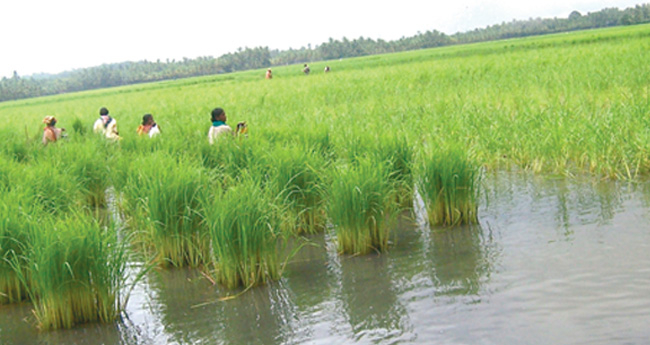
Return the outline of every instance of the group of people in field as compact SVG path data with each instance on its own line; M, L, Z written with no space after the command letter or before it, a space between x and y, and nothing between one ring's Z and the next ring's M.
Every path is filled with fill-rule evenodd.
M235 135L246 134L248 129L246 122L238 122L235 132L226 122L226 112L221 108L214 108L210 115L212 125L208 133L208 140L210 144L216 143L217 138L225 134ZM111 117L107 108L102 107L99 112L99 118L93 123L93 131L111 140L120 140L121 138L118 131L116 118ZM43 133L42 142L45 145L59 140L64 136L65 128L56 128L57 121L54 116L47 116L42 120L46 126ZM139 136L147 135L151 138L161 133L160 127L157 124L151 114L145 114L142 119L142 123L136 130Z
M305 75L309 75L310 71L311 71L309 66L307 65L309 64L304 64L303 70L302 70ZM268 68L266 72L265 77L267 79L272 79L273 77L271 68ZM330 72L330 68L331 67L327 66L324 68L324 72L326 73Z
M242 122L238 123L235 132L226 122L226 112L221 108L214 108L211 113L211 119L212 125L208 133L209 144L213 144L219 136L226 133L234 135L243 134L247 133L247 126L246 122ZM103 106L99 112L100 117L95 122L93 126L93 131L102 135L111 140L121 140L117 127L117 121L109 115L109 110ZM56 128L57 119L53 116L47 116L42 120L46 126L43 133L42 142L45 146L49 143L58 141L64 136L65 128ZM153 137L161 133L160 127L157 124L151 114L145 114L142 120L142 124L136 129L139 136L147 135ZM272 79L273 77L271 68L268 68L265 75L265 79ZM309 75L310 69L309 64L304 64L303 71L304 75ZM330 72L330 66L326 66L323 71L326 73Z

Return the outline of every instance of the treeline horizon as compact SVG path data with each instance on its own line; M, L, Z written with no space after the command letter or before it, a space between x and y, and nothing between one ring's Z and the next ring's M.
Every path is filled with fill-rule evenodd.
M650 4L642 4L622 10L615 8L607 8L584 15L575 10L566 18L531 18L527 20L514 20L451 35L434 30L390 41L360 37L352 40L344 37L340 40L331 39L314 47L309 46L298 49L271 50L267 47L239 48L236 52L228 53L216 58L210 56L179 60L126 62L105 64L99 66L72 70L53 75L45 74L37 74L23 78L15 70L12 78L3 77L0 81L0 102L50 95L149 82L226 73L261 68L355 57L455 45L590 29L618 26L641 24L650 22Z

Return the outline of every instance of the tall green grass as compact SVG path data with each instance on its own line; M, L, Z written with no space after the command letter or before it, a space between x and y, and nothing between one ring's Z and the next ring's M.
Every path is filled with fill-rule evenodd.
M323 156L316 152L299 147L291 147L285 148L277 146L265 158L269 167L265 169L267 178L266 185L271 194L275 196L284 208L288 221L289 230L295 233L316 233L325 229L327 219L325 210L326 196L325 190L327 181L325 170L327 166L327 162Z
M200 206L199 202L201 195L210 188L210 180L208 175L196 162L182 158L176 159L166 152L158 151L131 161L125 185L119 187L124 197L122 207L135 234L134 238L148 251L157 257L157 261L164 266L170 265L178 267L188 266L196 267L210 262L209 240L206 229L201 225Z
M415 162L415 148L409 143L405 134L391 134L380 136L379 146L373 151L378 155L377 159L387 162L387 168L390 172L389 177L395 188L397 201L402 208L412 208L414 193L414 174L413 170Z
M74 209L83 208L83 200L80 185L76 178L70 172L65 170L54 160L40 160L36 162L32 162L24 168L24 173L20 180L15 182L15 187L20 186L44 211L53 214L62 214ZM48 147L47 150L53 150L58 149L55 147Z
M279 228L278 211L271 198L263 189L260 182L252 177L246 176L239 183L226 190L204 198L202 203L205 214L205 222L209 230L215 261L215 269L216 280L221 284L229 288L234 288L240 286L248 287L265 283L270 280L277 280L280 276L280 267L278 247L283 239L283 235Z
M109 152L115 148L109 146L108 142L102 138L95 136L90 136L87 138L77 138L72 142L67 143L51 148L51 155L47 158L54 161L57 165L56 168L69 174L77 184L80 192L85 204L92 207L106 207L106 190L111 186L110 174L114 153Z
M478 199L480 172L479 165L469 157L466 152L459 148L437 149L424 154L422 159L418 181L418 189L424 200L430 224L435 225L446 225L471 224L477 222Z
M14 266L24 274L25 266L24 258L28 251L32 247L30 232L33 226L34 221L32 217L36 212L30 199L21 191L9 190L0 186L0 304L4 304L18 302L28 297L26 287L30 284L27 278L24 283L20 280L20 275L15 272Z
M382 251L388 249L391 229L400 209L395 198L395 192L390 177L390 171L386 166L386 162L373 160L369 158L360 158L357 163L340 166L333 172L332 183L329 189L328 215L335 229L340 252L351 254L364 254L373 250Z
M116 228L102 228L98 221L83 213L74 213L63 217L42 219L34 229L31 240L33 242L25 256L26 265L24 271L19 269L21 265L19 261L14 261L17 273L23 282L31 282L27 286L39 327L44 330L62 328L69 328L77 324L89 322L112 322L119 316L125 296L121 295L121 291L124 286L127 257L125 244L118 242Z

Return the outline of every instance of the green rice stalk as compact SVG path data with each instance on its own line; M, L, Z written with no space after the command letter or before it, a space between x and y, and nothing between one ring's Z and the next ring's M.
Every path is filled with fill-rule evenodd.
M412 208L413 204L414 186L413 170L414 158L414 150L412 145L410 145L405 135L390 134L383 135L380 139L377 151L378 159L387 162L387 168L390 172L389 177L396 190L396 196L398 204L404 208Z
M31 222L29 214L36 213L32 206L32 202L23 194L18 191L9 191L0 187L0 304L15 303L28 298L26 288L19 276L14 270L14 262L19 263L17 268L24 274L25 265L24 258L31 244L29 235L30 231ZM25 284L29 285L28 280Z
M342 166L335 171L330 189L329 196L328 214L335 228L340 253L365 254L373 250L383 251L388 249L390 230L395 221L399 208L396 202L394 191L385 162L377 162L368 158L359 158L357 164Z
M57 219L44 219L39 222L39 226L33 232L33 245L26 257L26 276L18 272L24 282L27 275L30 279L29 294L32 300L39 328L45 330L63 328L70 328L75 325L90 322L112 322L120 315L123 296L119 294L125 283L125 270L127 259L125 244L118 242L116 228L102 228L97 220L83 213L76 213Z
M261 187L260 182L249 176L244 176L239 184L233 186L227 190L203 199L203 207L205 214L205 219L212 241L212 247L215 259L215 273L217 282L229 288L235 288L241 286L248 287L263 284L270 280L277 280L280 276L280 264L278 260L278 240L282 238L278 226L277 210L269 198Z
M201 225L200 207L199 200L201 194L209 189L209 177L195 162L187 160L178 161L167 153L160 151L133 161L125 187L123 188L125 200L122 205L132 228L136 230L136 237L145 249L154 253L161 265L183 266L197 267L210 262L209 239L205 230Z
M23 179L17 183L16 188L22 188L29 197L33 197L36 203L46 212L54 214L59 214L64 213L70 210L77 209L82 206L82 198L81 187L75 177L67 171L61 169L61 166L56 162L52 160L40 160L32 163L25 171ZM53 147L48 149L57 149L59 148Z
M277 147L269 154L268 187L286 209L289 220L290 231L298 234L303 232L308 233L315 233L324 230L326 224L325 197L324 187L325 181L323 172L326 165L325 159L317 153L296 147L282 148Z
M105 192L110 185L109 170L112 165L112 160L113 153L107 151L116 149L112 147L107 147L107 142L100 137L95 136L91 136L78 141L71 142L56 148L58 155L52 158L56 160L58 169L66 171L74 178L84 199L86 204L92 207L106 207L106 197Z
M477 223L478 197L478 189L480 174L478 165L470 159L465 152L457 148L439 150L425 156L422 162L420 176L418 180L418 189L424 200L430 224L450 226L462 224L470 224Z

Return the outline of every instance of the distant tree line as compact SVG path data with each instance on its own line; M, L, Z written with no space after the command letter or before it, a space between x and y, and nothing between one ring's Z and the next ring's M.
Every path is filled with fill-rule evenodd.
M312 48L310 44L306 48L283 50L271 50L267 47L247 48L240 48L235 52L215 58L209 56L192 59L157 61L147 61L115 63L65 72L55 75L36 75L22 79L16 71L11 78L3 77L0 81L0 101L12 100L100 88L188 77L217 74L280 65L354 57L477 42L621 25L630 25L650 22L650 4L644 4L623 10L608 8L584 15L574 10L567 18L515 20L470 31L449 35L433 30L392 41L376 40L365 38L335 40L331 38L326 42Z

